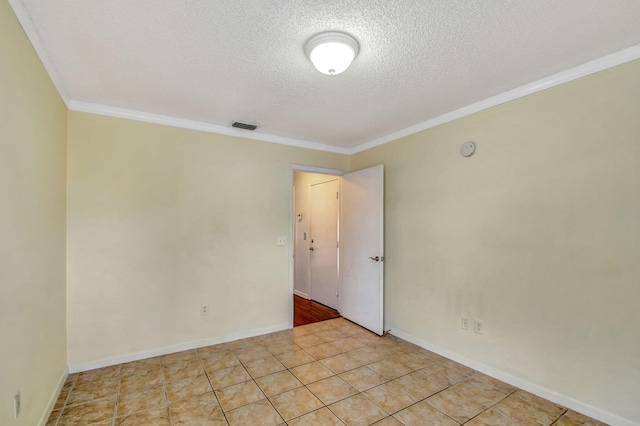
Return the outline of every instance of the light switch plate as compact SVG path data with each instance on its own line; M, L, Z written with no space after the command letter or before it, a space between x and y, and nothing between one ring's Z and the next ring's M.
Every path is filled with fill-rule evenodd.
M277 245L280 246L286 246L287 244L287 237L285 236L279 236L277 240Z

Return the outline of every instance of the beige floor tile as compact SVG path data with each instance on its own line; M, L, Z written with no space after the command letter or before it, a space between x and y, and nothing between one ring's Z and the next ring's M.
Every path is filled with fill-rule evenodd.
M300 337L311 333L312 332L303 326L299 326L294 328L291 331L291 336L292 340L296 337Z
M265 398L264 394L253 380L251 380L217 390L216 393L218 400L222 408L225 412L254 402Z
M375 423L374 424L373 426L403 426L401 422L390 416L386 418Z
M437 362L433 362L433 363L426 367L417 371L428 377L432 380L445 385L450 386L463 380L470 376L462 374L461 373L442 364Z
M368 365L368 367L374 371L390 380L392 380L404 375L411 373L412 369L392 359L386 359Z
M328 330L316 333L317 336L328 342L344 338L346 337L344 333L336 329L331 329L329 330Z
M298 379L288 371L283 371L259 378L255 381L265 394L267 396L273 396L293 389L304 385Z
M407 353L400 353L394 357L395 360L414 370L422 369L428 366L433 362L424 355L416 352L411 352Z
M291 369L290 371L304 384L308 384L334 375L334 373L326 367L319 362L317 361L311 363L302 365Z
M320 344L325 343L325 341L319 337L313 334L308 334L298 337L294 337L293 342L300 347L303 348Z
M84 384L88 382L92 382L118 379L120 375L121 365L114 365L116 366L111 366L87 371L79 373L75 382L76 386Z
M115 426L139 426L143 425L164 426L170 426L169 408L163 408L161 409L153 409L137 412L127 416L116 418Z
M365 345L352 338L348 337L340 339L331 341L331 345L337 348L343 352L348 352L362 347Z
M286 369L273 355L269 357L260 359L246 363L245 367L250 374L253 378L257 378L278 372Z
M213 416L206 419L197 420L183 425L181 426L228 426L228 423L224 414L220 414ZM175 423L172 424L175 425Z
M306 388L304 387L300 387L273 397L269 398L280 415L287 421L323 407L323 403Z
M338 375L349 384L358 390L362 392L374 387L382 384L388 381L387 379L365 366Z
M565 409L560 406L521 390L520 389L494 406L493 409L504 416L515 420L523 426L536 425L550 425L564 413Z
M223 347L219 345L211 345L213 346L208 346L196 349L196 351L200 359L210 358L214 356L219 354L228 353L229 351Z
M307 388L326 405L329 405L338 401L349 397L355 395L358 391L339 377L337 376L334 376L318 381L308 385Z
M50 414L45 425L46 426L56 426L60 417L61 417L62 411L63 410L53 410Z
M304 327L307 327L312 333L316 334L322 332L323 332L335 329L331 325L331 324L325 321L321 321L323 322L318 322L309 324Z
M128 377L134 375L140 375L152 370L160 370L162 367L161 360L157 363L148 363L143 360L127 363L122 365L120 374L121 378Z
M312 356L303 350L297 350L295 351L281 354L275 357L286 366L284 367L290 368L316 361Z
M204 367L207 372L215 371L240 365L240 360L231 352L221 352L202 358L201 360Z
M305 415L289 421L286 423L290 426L344 426L344 423L337 417L326 407L309 413Z
M556 426L606 426L606 424L597 420L588 417L579 413L569 410L553 425Z
M226 416L230 426L273 426L283 424L283 419L277 412L269 401L265 399L239 408L226 413Z
M233 351L237 357L243 364L260 359L265 358L273 356L267 349L261 346L251 346L253 347L246 348L239 350Z
M435 426L458 426L458 423L453 420L424 402L419 402L393 415L393 417L399 420L404 426L422 426L426 425Z
M244 381L251 380L251 377L242 365L237 366L215 371L209 373L208 376L211 383L214 389L217 389L233 385Z
M301 349L299 346L289 341L284 342L278 342L266 345L266 347L269 352L274 355L278 355L289 352L293 352Z
M384 384L370 389L364 393L367 397L390 414L397 412L419 401L419 398L418 398L399 387L391 383L386 383Z
M170 382L182 380L204 374L204 370L199 359L189 361L176 361L167 365L163 365L163 370L165 382Z
M388 416L386 412L361 394L359 394L330 405L329 409L348 426L370 425Z
M450 389L449 388L424 400L430 405L460 423L463 423L475 416L481 412L484 411L485 407L469 399Z
M162 365L168 365L178 363L180 364L193 362L198 360L198 356L196 350L187 350L189 351L184 351L166 355L162 357Z
M420 399L426 398L446 388L447 387L432 380L419 372L414 372L401 377L392 382Z
M533 395L393 336L379 337L344 319L339 318L290 330L69 375L60 392L46 426L85 425L103 426L128 425L170 425L191 426L284 425L286 418L289 425L339 425L374 424L379 426L428 425L452 426L465 421L471 426L607 426L599 422Z
M520 424L514 420L510 418L502 416L501 414L494 410L488 409L472 419L465 425L472 426L520 426Z
M112 421L115 415L115 397L110 398L101 399L69 407L65 407L60 418L59 423L60 426L77 426L107 421Z
M513 392L510 390L496 389L490 384L484 381L476 380L472 377L471 379L467 379L452 386L451 389L457 392L464 397L480 404L487 408L502 400Z
M357 335L351 336L355 339L364 344L368 346L375 345L384 342L385 340L384 338L376 335L371 332L367 331L363 331Z
M506 383L486 375L479 372L475 372L475 374L470 377L474 380L482 382L487 384L496 389L498 389L513 392L518 389Z
M209 392L184 400L172 404L170 409L172 425L183 425L193 423L197 421L203 422L205 420L213 419L222 414L222 410L213 392Z
M348 352L347 353L348 355L364 364L374 363L383 359L387 357L387 354L379 351L373 350L365 346Z
M121 376L120 383L120 392L130 392L144 389L156 386L164 383L164 375L161 367L156 365L152 365L147 368L143 368L127 370L127 375Z
M114 378L112 379L93 381L86 381L83 383L74 385L67 400L66 405L69 406L83 403L108 397L115 397L117 392L119 379Z
M53 410L61 410L64 406L66 402L71 390L75 383L71 382L65 382L65 383L62 388L54 405Z
M306 347L304 350L315 358L319 360L340 354L342 351L328 343L322 343L322 344Z
M166 391L168 399L170 403L190 398L194 396L213 391L206 376L203 375L192 378L190 378L166 384Z
M335 373L338 374L363 366L361 362L356 360L345 353L343 353L338 355L323 359L319 361L330 369Z
M117 406L117 416L121 417L135 412L153 408L161 408L166 407L168 403L163 385L158 385L154 387L128 393L120 393Z

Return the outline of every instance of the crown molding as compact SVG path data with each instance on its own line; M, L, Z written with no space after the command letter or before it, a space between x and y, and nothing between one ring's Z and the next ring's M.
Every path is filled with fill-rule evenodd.
M593 74L640 58L640 44L619 51L555 74L452 111L403 129L350 148L257 132L251 132L215 124L132 110L73 100L69 98L59 74L47 54L43 44L30 18L21 1L17 0L8 0L22 27L66 106L70 110L152 123L213 133L303 148L348 155L352 155L452 121L531 94Z
M68 103L69 110L126 119L170 126L249 139L297 147L343 154L348 154L348 149L340 147L308 141L263 133L255 132L198 121L185 119L133 110L112 107L105 105L75 101L73 100Z
M22 2L18 0L8 0L8 1L25 33L40 60L63 101L68 109L70 101L58 72L47 54L43 44L35 28L29 15L25 9Z
M555 74L549 76L517 88L502 93L428 120L357 146L349 150L348 154L352 155L399 139L437 126L510 101L593 74L640 58L640 44L639 44Z

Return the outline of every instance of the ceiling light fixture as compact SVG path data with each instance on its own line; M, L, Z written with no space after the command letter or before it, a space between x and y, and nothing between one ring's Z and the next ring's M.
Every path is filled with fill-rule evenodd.
M329 75L336 75L341 73L346 70L357 55L359 51L359 46L357 42L354 38L347 34L339 32L326 32L315 35L305 44L305 52L307 56L314 65L321 73Z

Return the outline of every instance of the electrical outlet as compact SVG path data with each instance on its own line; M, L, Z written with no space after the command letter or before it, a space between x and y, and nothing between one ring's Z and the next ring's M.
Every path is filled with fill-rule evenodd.
M479 334L483 334L484 330L484 322L481 320L476 320L478 319L474 320L474 329L475 333Z
M200 311L200 315L203 316L208 315L208 306L206 305L201 305Z
M14 395L14 419L17 419L21 411L21 394L22 393L18 392Z
M462 329L467 330L469 330L469 326L470 320L468 317L463 316L462 319L461 325Z

